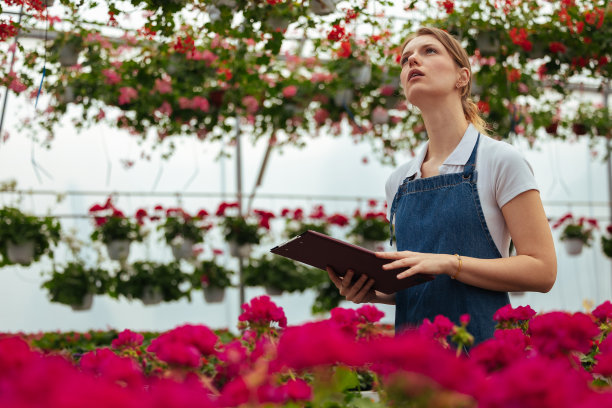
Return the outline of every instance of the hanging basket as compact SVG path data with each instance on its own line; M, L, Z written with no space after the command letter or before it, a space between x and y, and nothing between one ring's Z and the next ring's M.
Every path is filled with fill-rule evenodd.
M77 64L79 55L79 51L80 51L78 46L73 44L64 44L59 50L59 61L61 66L66 67L73 66Z
M334 102L337 107L342 107L350 105L353 100L353 90L349 89L340 89L342 90L338 90L334 96Z
M564 242L565 248L568 255L573 256L581 255L584 244L584 243L581 239L575 238L568 238L564 240Z
M79 304L74 304L70 305L73 311L83 311L90 310L92 306L93 302L93 295L92 293L88 293L83 296L82 302Z
M500 48L500 44L499 33L492 31L480 32L476 38L476 46L482 55L489 56L497 54Z
M120 261L124 261L128 258L130 250L130 246L131 242L130 240L115 240L107 243L107 249L108 255L111 260Z
M273 16L266 19L266 25L272 29L274 31L279 31L283 32L287 29L291 22L290 20L286 18Z
M178 260L191 258L193 255L193 251L194 241L187 239L183 239L179 243L171 245L172 252L175 259Z
M244 244L240 245L236 242L234 241L230 241L229 243L230 255L236 257L248 258L250 255L252 251L252 245L250 244Z
M141 300L144 305L155 305L161 303L163 300L163 296L162 291L158 288L150 286L145 286L143 289Z
M371 81L372 73L372 68L370 64L364 64L359 66L351 68L350 71L352 81L354 85L359 87L363 86L367 84Z
M336 6L337 0L310 0L310 10L313 14L322 16L330 14L336 10Z
M211 287L204 287L203 285L203 290L204 298L207 303L219 303L223 302L225 295L225 288Z
M10 262L15 264L28 265L33 261L34 257L34 241L29 241L24 243L19 244L15 244L11 242L7 242L7 255Z
M270 296L279 296L283 294L283 290L282 289L274 288L269 286L265 286L265 292Z
M45 0L44 3L46 7L50 7L54 5L55 1L56 0Z

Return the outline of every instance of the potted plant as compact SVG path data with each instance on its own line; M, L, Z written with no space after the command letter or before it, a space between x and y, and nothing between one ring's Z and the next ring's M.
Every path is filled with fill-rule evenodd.
M237 257L249 257L252 249L252 245L256 245L260 243L263 234L260 232L261 222L255 222L248 219L250 218L237 215L226 215L226 209L238 208L238 203L230 203L222 202L216 213L217 216L224 217L220 224L223 230L225 240L229 243L231 255Z
M211 303L217 303L223 301L225 294L225 288L233 286L230 279L234 272L220 265L214 260L206 260L198 265L192 276L192 288L202 288L206 302Z
M285 292L302 292L305 290L316 286L327 279L326 273L317 269L307 267L301 264L280 256L274 256L266 255L258 259L252 259L245 269L244 274L244 283L248 286L263 286L269 295L279 295Z
M87 310L91 308L94 294L105 294L108 288L110 279L107 271L99 268L88 268L81 262L69 262L64 268L54 268L50 279L43 282L42 288L48 289L50 301L70 305L73 310L78 311Z
M52 258L51 244L55 245L59 241L61 228L58 220L52 217L45 217L41 218L23 213L19 209L11 207L4 207L0 209L0 254L2 258L0 261L0 266L14 264L28 265L33 261L38 261L43 254L47 254Z
M135 299L139 299L146 305L153 305L164 301L168 302L178 300L184 297L190 299L190 290L183 287L189 283L190 277L181 270L178 262L174 262L167 264L163 264L152 262L136 262L132 264L122 268L116 275L113 282L112 296L117 298L122 295L129 300Z
M286 217L285 228L283 234L287 239L289 239L301 234L306 231L310 230L329 235L330 222L329 224L328 218L322 205L317 205L307 217L305 217L304 212L300 207L294 210L284 209L281 212L281 216Z
M204 210L200 210L196 216L192 216L180 208L167 208L165 222L157 227L164 232L164 238L166 242L171 248L175 259L179 260L193 257L193 246L197 243L203 242L206 231L210 228L210 224L204 224L204 218L209 214Z
M571 213L567 213L554 224L552 228L555 229L564 226L559 239L564 242L567 253L572 256L579 255L582 251L584 245L590 247L593 236L593 230L599 227L596 220L591 218L581 217L576 221Z
M94 204L89 210L95 221L95 228L91 235L91 239L95 241L100 241L106 244L108 254L110 259L125 262L129 255L130 245L132 241L143 241L143 235L141 231L142 218L138 217L136 221L125 216L123 212L116 208L109 197L104 205Z
M602 249L604 253L607 257L612 259L612 224L606 228L607 236L602 234L601 239Z
M358 211L355 212L353 226L348 235L354 239L356 244L373 251L378 250L382 243L389 240L390 235L389 228L389 223L386 217L386 213L382 212L368 211L364 216Z

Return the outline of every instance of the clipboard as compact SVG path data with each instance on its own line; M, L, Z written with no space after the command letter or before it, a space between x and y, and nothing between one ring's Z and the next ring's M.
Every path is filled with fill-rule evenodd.
M364 273L375 280L373 287L376 290L386 294L391 294L404 289L433 280L434 276L419 274L405 279L397 279L396 275L405 270L405 267L398 270L382 270L383 265L392 262L392 260L377 258L374 252L315 231L309 230L286 242L271 249L270 252L314 267L325 271L327 266L331 266L338 275L343 276L349 268L355 272L353 281Z

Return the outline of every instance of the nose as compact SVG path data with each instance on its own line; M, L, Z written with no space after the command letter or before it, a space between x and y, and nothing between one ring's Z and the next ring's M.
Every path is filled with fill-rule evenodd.
M411 67L415 65L419 65L420 64L417 57L417 53L415 52L413 52L408 58L408 63L409 67Z

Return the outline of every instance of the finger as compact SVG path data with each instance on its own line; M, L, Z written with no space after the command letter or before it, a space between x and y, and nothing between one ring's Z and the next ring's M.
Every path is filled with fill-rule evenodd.
M417 274L421 272L421 271L418 266L417 267L413 267L409 269L403 271L399 273L398 272L397 278L400 279L404 279Z
M368 276L364 274L362 274L356 282L352 285L350 287L346 295L347 300L353 301L353 300L368 278Z
M362 289L355 295L355 299L353 301L356 303L362 303L364 299L374 284L375 283L374 279L370 278Z
M388 270L411 267L415 265L419 262L419 258L403 258L386 264L382 266L383 270Z
M342 281L340 278L331 267L327 266L326 269L328 273L328 275L330 279L338 289L340 289L342 285Z
M354 271L349 269L346 273L345 275L342 279L342 289L346 294L349 289L350 288L352 279L354 275Z
M417 254L418 254L418 252L406 251L393 251L389 252L375 252L375 254L378 258L389 259L400 259Z

